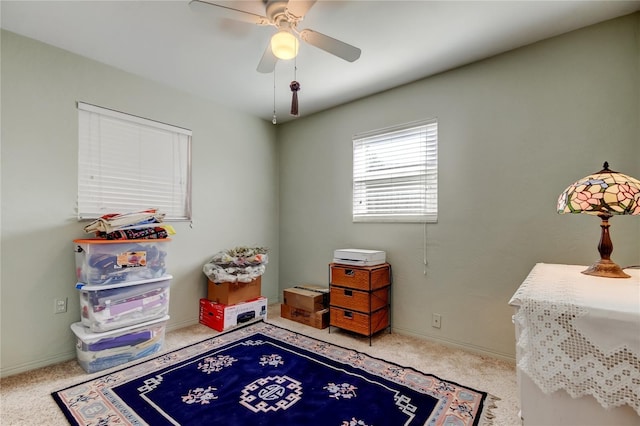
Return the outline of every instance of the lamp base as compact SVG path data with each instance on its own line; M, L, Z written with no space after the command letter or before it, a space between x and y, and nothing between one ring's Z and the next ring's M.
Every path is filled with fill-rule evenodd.
M610 260L605 259L601 259L595 263L581 273L588 275L611 278L630 278L630 275L626 274L619 265L614 262Z

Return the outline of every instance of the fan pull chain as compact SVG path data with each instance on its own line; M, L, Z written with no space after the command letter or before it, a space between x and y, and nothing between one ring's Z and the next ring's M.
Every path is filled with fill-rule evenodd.
M423 240L423 275L427 275L428 260L427 255L427 224L425 220L423 227L424 225Z
M272 122L275 126L277 124L276 109L276 72L274 67L273 76L273 115Z
M294 80L290 84L290 88L292 92L292 97L291 112L290 112L292 116L299 116L298 103L298 98L297 93L300 89L300 82L296 81L297 75L297 57L294 60Z

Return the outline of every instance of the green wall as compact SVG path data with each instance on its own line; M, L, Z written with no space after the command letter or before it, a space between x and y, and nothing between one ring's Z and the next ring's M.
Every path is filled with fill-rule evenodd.
M1 296L1 348L2 376L75 357L75 341L68 325L80 319L78 295L75 289L75 268L73 239L90 237L82 231L85 223L76 221L77 167L77 101L82 101L169 123L192 130L193 223L174 223L177 232L170 245L168 270L172 275L169 330L198 322L199 299L206 296L206 278L201 268L217 251L239 245L260 245L270 248L270 261L262 285L263 294L273 300L278 298L278 235L277 222L278 177L274 126L260 119L228 110L223 105L200 99L56 48L7 32L2 32L1 117L2 121ZM68 312L53 315L53 299L68 296Z
M284 125L278 132L281 196L280 201L281 289L301 282L327 284L327 267L334 249L352 247L385 250L393 269L392 322L394 331L420 336L506 358L515 357L515 338L508 301L536 262L588 265L598 258L599 219L585 215L558 215L555 210L558 195L575 180L600 169L606 159L614 170L640 177L639 87L640 81L638 32L640 28L640 14L636 13L528 46L410 84ZM439 125L439 217L438 224L389 224L351 223L352 136L360 132L437 116ZM627 216L612 218L613 260L622 265L640 264L640 218ZM442 328L430 327L433 312L442 315Z

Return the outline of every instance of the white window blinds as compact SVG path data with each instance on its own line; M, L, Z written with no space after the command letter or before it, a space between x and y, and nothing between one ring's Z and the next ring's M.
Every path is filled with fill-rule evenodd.
M382 222L386 221L403 222L437 222L438 177L437 156L438 135L436 118L357 135L353 138L353 222Z
M191 131L177 127L80 102L78 102L79 124L78 205L78 219L93 219L108 213L122 213L150 208L155 208L166 215L165 220L191 220L191 200L190 163Z

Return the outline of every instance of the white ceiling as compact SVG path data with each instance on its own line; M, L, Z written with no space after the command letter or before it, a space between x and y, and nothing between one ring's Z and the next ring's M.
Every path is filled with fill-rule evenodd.
M275 94L278 122L288 121L291 96L289 84L294 78L300 82L299 102L301 117L319 111L518 47L589 25L640 10L640 0L631 1L354 1L318 0L299 25L299 29L310 28L358 47L363 51L360 60L350 63L307 44L302 44L296 61L279 61L275 74ZM258 74L256 67L274 29L193 12L187 0L173 1L15 1L1 0L0 7L2 28L73 52L271 121L274 101L274 74ZM265 11L261 0L217 1L217 3L263 15Z

